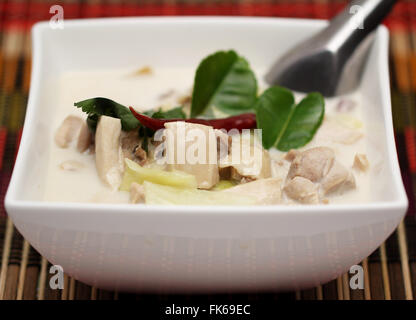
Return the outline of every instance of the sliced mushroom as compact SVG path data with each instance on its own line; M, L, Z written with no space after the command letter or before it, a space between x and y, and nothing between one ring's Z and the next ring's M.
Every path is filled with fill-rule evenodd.
M95 138L96 164L98 174L103 182L114 189L118 188L121 182L121 176L123 168L122 158L122 153L120 145L121 125L120 119L106 116L101 116L97 126Z
M329 171L334 161L335 155L332 149L325 147L315 147L302 152L295 157L290 167L289 172L287 177L290 180L295 177L299 176L308 179L313 182L316 182L322 179Z
M121 146L123 153L124 157L136 162L141 165L145 165L147 158L147 154L145 150L141 148L142 140L139 136L138 130L137 129L126 132L122 130L121 137Z
M77 150L82 153L83 152L84 152L88 149L91 144L92 140L92 135L87 125L86 121L83 121L79 132L77 144Z
M336 160L327 175L322 179L321 183L321 187L324 195L335 192L336 191L340 192L345 191L349 189L355 188L355 179L351 172L350 172L341 164Z
M286 195L292 199L304 204L319 204L319 198L318 189L317 185L308 179L300 176L296 176L287 183L284 188Z
M262 179L250 182L232 187L223 191L227 193L233 193L241 195L253 196L257 200L257 204L264 205L276 204L280 203L281 199L281 178L268 178L266 179Z
M55 135L55 141L58 146L62 148L68 148L70 144L75 138L78 133L80 128L84 121L83 119L77 116L72 115L68 115L64 120L61 125L58 129Z
M369 167L369 162L367 156L364 154L356 154L354 158L353 168L357 169L361 171L366 171Z
M144 187L141 185L137 183L133 182L130 187L130 203L136 204L137 203L144 203L145 201L145 196Z

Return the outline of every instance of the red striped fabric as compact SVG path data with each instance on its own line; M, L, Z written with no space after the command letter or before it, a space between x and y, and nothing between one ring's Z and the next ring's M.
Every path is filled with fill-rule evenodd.
M404 132L405 134L405 140L407 153L409 168L412 173L416 173L416 132L415 128L410 127L406 127Z
M0 127L0 170L2 170L3 166L3 161L6 144L7 136L7 128L5 127Z
M308 2L288 2L279 3L253 3L249 2L235 3L186 3L174 4L158 3L136 4L110 3L88 3L74 2L61 4L64 9L64 19L101 17L120 16L193 15L231 15L254 16L296 17L305 18L317 18L328 19L344 8L346 1L341 1L324 3ZM29 29L35 22L50 19L52 15L48 9L58 1L40 2L8 1L0 4L3 18L0 28L22 28ZM401 26L416 25L416 2L410 1L400 1L395 7L391 15L386 19L385 24L389 26Z

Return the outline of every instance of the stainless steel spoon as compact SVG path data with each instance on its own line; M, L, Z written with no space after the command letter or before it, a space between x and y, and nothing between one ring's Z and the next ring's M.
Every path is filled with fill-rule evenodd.
M377 27L395 4L396 0L357 0L351 2L341 13L331 20L329 25L322 31L289 51L276 62L265 77L266 81L270 84L277 84L301 92L317 91L328 97L350 92L358 87L372 37L368 35Z

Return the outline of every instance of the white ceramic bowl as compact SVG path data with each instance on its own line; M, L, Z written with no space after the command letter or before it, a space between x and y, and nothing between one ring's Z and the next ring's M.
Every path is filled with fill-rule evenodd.
M364 106L364 119L373 119L368 131L372 148L384 155L384 162L372 179L371 203L363 204L308 206L227 207L116 205L103 204L51 203L41 201L49 150L53 133L49 121L57 102L56 82L60 74L65 71L132 67L143 61L159 66L196 66L200 58L216 50L234 48L248 59L254 67L271 65L275 58L300 41L324 27L327 22L310 20L263 18L168 18L164 17L65 21L64 30L50 28L48 23L37 24L33 29L34 58L30 94L21 146L5 202L8 213L23 236L44 256L52 263L61 265L66 273L83 282L100 287L147 292L202 292L294 289L312 286L334 279L367 256L381 244L394 230L406 211L407 201L400 175L395 146L392 123L388 68L388 32L383 26L378 29L366 68L361 89L363 96L372 103Z

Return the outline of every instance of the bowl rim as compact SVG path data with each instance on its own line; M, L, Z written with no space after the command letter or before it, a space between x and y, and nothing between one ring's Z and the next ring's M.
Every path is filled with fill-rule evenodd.
M388 166L392 172L394 185L398 187L397 198L391 201L378 201L366 203L348 204L304 205L295 206L281 205L227 206L168 205L120 204L67 202L60 202L19 200L15 197L19 189L18 181L23 167L27 161L28 154L26 149L30 142L29 137L34 131L34 115L36 108L35 100L39 93L39 87L41 68L39 60L43 53L41 44L44 32L53 32L47 20L35 24L32 28L32 55L33 61L32 66L29 96L21 140L12 175L5 198L5 208L10 213L16 210L29 208L55 211L64 213L71 210L99 211L105 213L110 213L117 211L129 214L136 214L150 211L162 213L172 211L178 211L185 214L195 214L195 212L215 214L236 213L244 215L251 214L255 211L267 214L275 214L284 213L299 214L306 213L323 214L348 211L364 211L378 212L382 210L399 210L405 212L408 205L408 201L401 176L395 143L391 107L390 90L388 64L388 43L389 39L388 30L385 26L379 26L377 32L380 42L380 56L379 61L380 83L384 102L382 107L384 123L387 137L386 142L387 150L390 154ZM71 19L65 20L65 28L107 27L111 25L130 24L181 24L185 23L204 24L220 23L232 25L257 23L285 26L323 26L328 23L326 20L289 18L263 17L209 16L168 16L154 16L152 17L136 17L85 19Z

